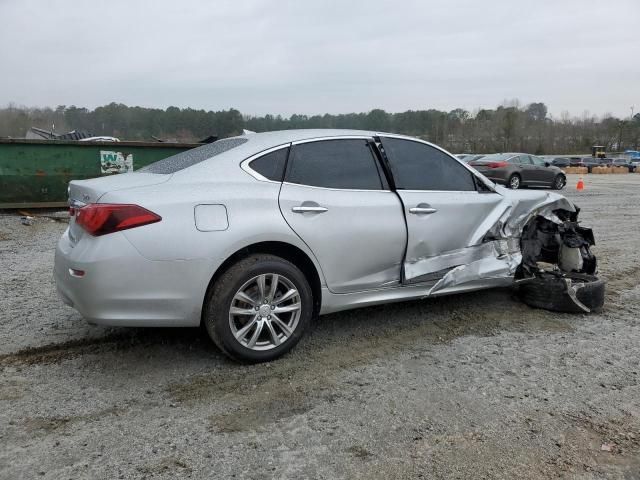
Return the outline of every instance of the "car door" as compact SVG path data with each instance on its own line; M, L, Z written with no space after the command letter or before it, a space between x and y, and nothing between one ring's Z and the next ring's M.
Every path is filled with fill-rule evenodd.
M547 167L545 162L542 158L535 156L530 156L535 170L534 173L534 180L536 185L551 185L555 177L556 173L551 168Z
M536 169L529 155L519 155L517 161L519 165L523 183L528 185L536 182Z
M501 195L484 187L479 188L471 171L447 153L424 142L404 138L384 136L380 138L390 168L397 193L402 200L408 231L407 251L404 260L404 283L418 283L439 279L449 270L467 262L463 249L481 243L486 233L504 212L504 206Z
M399 284L404 250L406 243L406 230L401 202L388 185L377 157L372 139L365 137L332 138L296 142L292 145L279 198L281 212L290 226L314 253L321 267L329 289L336 293L346 293Z

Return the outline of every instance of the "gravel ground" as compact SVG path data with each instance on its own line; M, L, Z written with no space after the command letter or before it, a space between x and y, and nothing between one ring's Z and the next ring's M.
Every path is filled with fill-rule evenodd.
M608 279L607 302L603 313L588 315L561 314L531 309L515 300L509 290L495 290L358 310L321 317L293 353L273 363L245 367L226 360L199 329L110 329L86 325L80 316L57 300L51 274L54 246L66 224L42 217L25 227L17 216L0 215L0 478L329 478L510 478L640 479L640 327L638 246L640 223L640 175L589 175L584 192L575 192L576 176L570 176L566 194L582 208L581 220L595 230L601 274Z

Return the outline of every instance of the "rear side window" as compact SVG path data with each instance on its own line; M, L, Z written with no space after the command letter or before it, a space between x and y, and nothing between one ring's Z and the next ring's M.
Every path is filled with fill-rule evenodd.
M463 191L475 191L476 187L471 173L453 158L441 151L431 146L418 142L408 140L392 138L382 138L382 144L387 154L397 189L410 190Z
M268 153L250 162L249 166L261 175L270 180L281 182L284 175L284 170L289 149L287 148L283 148L278 150Z
M230 138L221 140L189 150L180 153L155 162L136 171L141 172L157 174L171 174L189 167L220 154L230 150L248 141L248 138Z
M519 163L524 165L528 165L532 164L531 157L527 155L522 155L518 157L519 159Z
M368 142L364 139L346 139L342 140L327 140L293 145L286 174L286 182L327 188L350 189L381 190L382 186L375 159Z

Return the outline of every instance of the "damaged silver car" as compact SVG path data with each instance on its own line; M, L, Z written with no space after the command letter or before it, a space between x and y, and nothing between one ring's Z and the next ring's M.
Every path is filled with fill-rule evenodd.
M252 134L226 139L162 160L132 173L70 182L71 224L58 243L55 262L55 277L61 297L93 324L127 326L205 326L214 342L232 358L252 362L274 359L294 347L315 315L376 304L517 284L526 303L545 308L586 312L601 306L603 286L596 276L596 262L591 252L593 233L577 224L578 209L564 197L550 192L504 189L437 146L415 138L375 132L338 130L297 130Z

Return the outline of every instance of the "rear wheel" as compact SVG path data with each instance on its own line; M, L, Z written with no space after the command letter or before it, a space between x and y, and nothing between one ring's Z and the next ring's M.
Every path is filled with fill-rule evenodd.
M254 363L272 360L282 355L295 346L302 336L311 319L313 307L312 291L303 273L294 265L282 258L273 255L255 254L240 261L227 270L216 282L208 293L203 321L209 335L219 348L229 356L237 360Z
M508 188L516 190L521 187L521 179L519 175L517 174L512 174L509 178L507 184Z
M552 189L559 190L561 190L566 184L566 179L564 175L560 174L555 177L555 178L552 184Z

